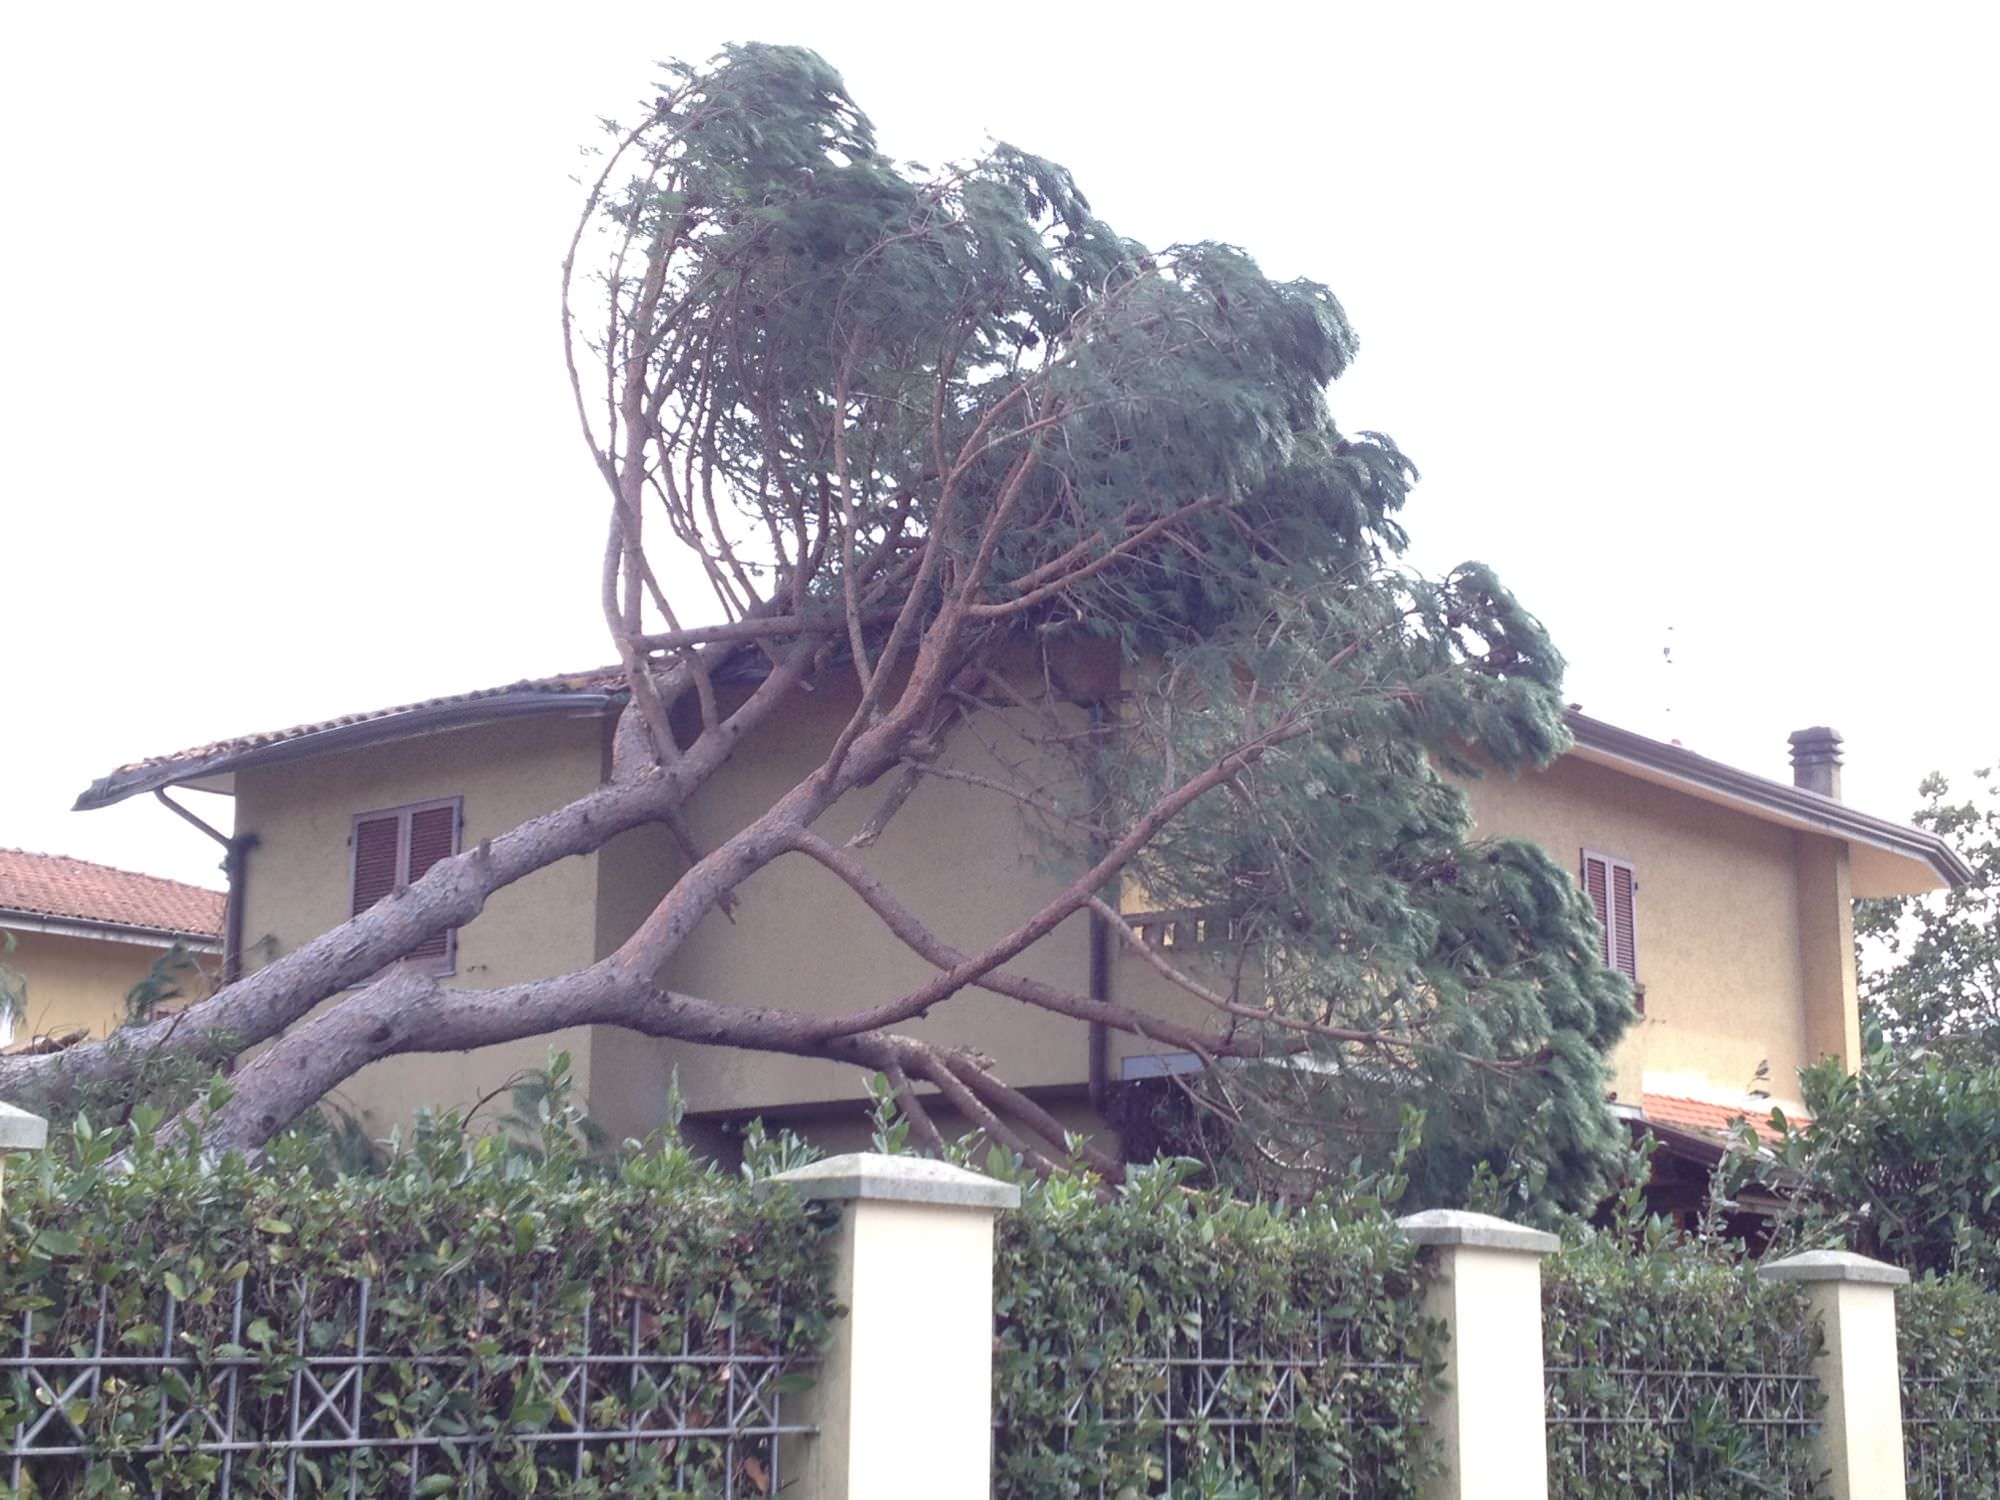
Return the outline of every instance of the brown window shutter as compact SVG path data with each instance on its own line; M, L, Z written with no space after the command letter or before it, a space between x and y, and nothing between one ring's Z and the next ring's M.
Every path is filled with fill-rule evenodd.
M1633 867L1623 863L1611 865L1611 902L1614 921L1613 946L1614 966L1632 980L1637 981L1635 918L1635 883Z
M407 883L414 883L438 863L456 853L457 831L457 807L449 804L412 811L409 816ZM434 934L407 956L413 960L442 960L451 952L451 929L446 929Z
M1612 961L1611 937L1613 921L1609 889L1609 879L1606 860L1585 852L1582 858L1585 889L1593 905L1600 924L1600 957L1608 966Z
M435 865L455 853L457 809L451 805L419 809L410 814L410 832L407 883L415 883Z
M356 822L353 831L353 867L351 915L359 915L393 892L398 882L401 819L393 813Z

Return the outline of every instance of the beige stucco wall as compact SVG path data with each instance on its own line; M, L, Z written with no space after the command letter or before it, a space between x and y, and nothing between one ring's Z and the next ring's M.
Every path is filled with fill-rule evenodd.
M126 992L146 977L155 961L169 951L166 947L5 928L0 922L0 930L12 930L16 944L11 953L0 951L0 964L17 971L26 981L28 1006L25 1021L15 1026L14 1038L66 1032L82 1027L101 1037L123 1023ZM181 985L191 998L206 993L204 980L190 975ZM212 973L220 962L214 955L196 954L195 961Z
M1807 1057L1839 1056L1849 1071L1858 1071L1862 1060L1853 920L1853 899L1849 846L1837 840L1802 833L1795 835Z
M1617 1096L1635 1104L1640 1091L1733 1095L1751 1087L1759 1061L1769 1061L1768 1089L1782 1101L1796 1095L1795 1070L1821 1049L1843 1050L1852 1015L1852 943L1841 892L1845 848L1571 758L1528 778L1487 777L1468 788L1482 834L1532 837L1572 872L1584 846L1634 862L1639 877L1638 940L1648 1011L1618 1054ZM241 772L238 827L260 837L248 867L246 936L285 951L345 918L351 818L358 812L457 794L465 799L465 840L472 843L584 793L603 775L603 721L584 717L523 719ZM708 917L663 972L668 986L724 1001L831 1013L894 999L931 974L830 873L796 855L776 862L744 885L735 919ZM860 858L950 943L975 952L1031 915L1063 882L1017 805L978 787L928 780ZM661 828L623 834L593 857L565 861L499 894L460 937L458 982L488 986L567 971L613 951L681 872L685 859ZM788 1108L862 1098L864 1079L847 1065L662 1042L604 1028L553 1039L571 1050L593 1114L615 1135L644 1135L665 1120L672 1076L693 1114ZM753 737L688 810L697 843L713 849L809 772L852 708L852 690L835 683ZM1012 1083L1060 1092L1087 1080L1088 1026L980 992L967 990L909 1028L985 1052ZM378 1134L420 1104L467 1104L548 1054L540 1039L462 1056L389 1060L359 1076L342 1093ZM1009 965L1013 970L1083 992L1089 979L1088 922L1078 916ZM1128 955L1111 963L1112 997L1199 1018L1201 1010ZM1029 753L1023 740L957 738L944 763L993 774ZM817 827L838 844L858 830L888 790L888 778L840 803ZM1109 1076L1126 1055L1172 1049L1113 1033Z
M1847 845L1790 829L1568 756L1549 769L1517 777L1490 775L1465 786L1479 836L1532 839L1574 877L1584 848L1633 862L1638 883L1636 931L1646 1010L1612 1058L1611 1093L1634 1107L1646 1091L1729 1102L1760 1086L1781 1103L1797 1104L1797 1069L1827 1054L1858 1062L1858 1018ZM1121 948L1113 968L1114 999L1199 1021L1202 1010ZM1109 1039L1112 1077L1128 1057L1171 1049L1116 1033ZM1191 950L1174 960L1199 974L1201 955ZM1768 1063L1768 1077L1757 1083L1758 1064Z
M662 973L668 986L714 999L831 1014L895 999L935 972L894 938L838 879L803 857L790 856L771 865L741 886L735 920L711 914ZM876 843L856 853L935 933L964 950L977 951L1030 917L1063 883L1040 864L1041 846L1016 803L975 787L928 779L910 798ZM613 1068L649 1091L676 1069L689 1111L735 1110L864 1097L865 1078L848 1065L777 1055L623 1038ZM833 683L751 739L690 807L692 832L703 848L714 848L811 771L853 708L853 686ZM994 1057L1001 1075L1022 1086L1080 1082L1087 1074L1088 1026L970 989L906 1028L916 1035L950 1039ZM679 856L656 830L623 836L603 852L601 952L622 941L682 867ZM1016 973L1082 990L1088 975L1088 924L1079 916L1008 965ZM944 763L994 776L1029 753L1026 743L988 725L985 740L961 734ZM890 788L889 778L838 803L815 827L837 845L858 831Z
M1814 911L1810 934L1801 914L1801 899L1826 900L1800 882L1801 844L1830 844L1571 757L1544 772L1518 778L1490 775L1467 787L1481 835L1533 838L1574 875L1584 847L1633 862L1638 885L1636 931L1646 1013L1628 1034L1614 1062L1620 1100L1635 1104L1641 1077L1651 1092L1739 1094L1751 1088L1760 1060L1770 1065L1766 1087L1779 1101L1797 1099L1796 1070L1816 1055L1808 1033L1806 946L1811 941L1822 973L1852 972L1851 925L1845 955L1818 952L1839 940L1835 914Z
M235 829L257 836L245 883L245 932L250 962L289 951L348 917L351 821L358 813L451 796L463 797L463 842L467 848L588 792L601 778L604 736L600 717L525 717L239 772ZM597 861L594 856L563 860L495 894L479 917L459 933L454 983L482 987L559 974L591 962L594 954ZM387 1059L355 1075L334 1098L378 1138L422 1106L470 1106L519 1070L541 1068L554 1047L570 1050L578 1084L590 1094L595 1047L594 1030L575 1030L471 1052ZM504 1099L488 1110L505 1113Z

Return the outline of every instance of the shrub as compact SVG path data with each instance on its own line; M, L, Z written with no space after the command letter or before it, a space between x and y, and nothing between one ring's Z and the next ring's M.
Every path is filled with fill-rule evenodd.
M1994 1350L2000 1350L2000 1297L1970 1277L1956 1276L1918 1280L1898 1296L1897 1308L1906 1446L1906 1470L1914 1493L1950 1496L1957 1500L1987 1500L2000 1495L2000 1374L1994 1370Z
M2000 1285L2000 1064L1967 1058L1899 1057L1878 1050L1851 1076L1835 1060L1801 1073L1809 1121L1787 1121L1776 1159L1790 1189L1790 1221L1784 1227L1787 1240L1803 1244L1836 1243L1899 1265L1917 1275L1965 1272L1991 1286Z
M995 1489L1009 1500L1052 1500L1063 1496L1174 1497L1399 1496L1415 1494L1434 1461L1419 1421L1424 1388L1441 1368L1442 1329L1422 1314L1415 1253L1376 1200L1365 1195L1289 1210L1188 1191L1186 1162L1135 1170L1124 1190L1107 1200L1084 1178L1026 1184L1023 1211L1000 1219L996 1258Z
M1763 1282L1715 1243L1683 1235L1659 1219L1636 1222L1628 1215L1608 1231L1573 1230L1570 1244L1543 1265L1544 1355L1549 1377L1550 1494L1570 1500L1628 1500L1633 1494L1697 1494L1707 1500L1818 1494L1819 1477L1809 1450L1821 1397L1810 1371L1821 1337L1796 1284Z
M406 1493L673 1496L720 1493L723 1469L735 1460L737 1493L749 1493L769 1458L713 1440L610 1442L533 1444L520 1435L566 1431L583 1415L595 1431L726 1422L725 1409L744 1395L725 1364L671 1363L676 1354L811 1356L829 1330L829 1215L776 1195L767 1200L678 1148L626 1153L596 1166L585 1161L570 1118L544 1106L539 1139L526 1151L500 1137L473 1139L453 1117L420 1127L377 1176L324 1176L321 1143L305 1137L281 1143L260 1163L153 1145L154 1112L140 1111L131 1129L100 1134L79 1120L68 1148L9 1175L0 1295L15 1355L26 1318L36 1356L83 1357L106 1329L106 1359L120 1362L90 1399L64 1403L92 1459L42 1456L29 1463L31 1493L94 1495L210 1493L223 1459L191 1450L205 1410L235 1421L237 1438L285 1434L289 1395L311 1358L354 1354L365 1278L368 1353L382 1357L334 1402L389 1446L308 1453L296 1460L299 1494ZM235 1495L289 1494L284 1454L238 1453L231 1477ZM51 1391L14 1369L0 1394L0 1434L46 1414ZM658 1362L629 1362L582 1385L568 1383L577 1351L624 1355L634 1337ZM464 1450L417 1450L393 1443L425 1431L483 1440ZM138 1452L186 1415L188 1424L165 1457ZM191 1372L130 1364L166 1350L192 1362Z

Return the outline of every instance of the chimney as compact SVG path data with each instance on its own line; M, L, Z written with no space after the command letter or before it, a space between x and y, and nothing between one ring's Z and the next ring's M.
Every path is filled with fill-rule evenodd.
M1838 800L1841 796L1842 736L1831 727L1817 726L1794 731L1789 737L1795 786Z

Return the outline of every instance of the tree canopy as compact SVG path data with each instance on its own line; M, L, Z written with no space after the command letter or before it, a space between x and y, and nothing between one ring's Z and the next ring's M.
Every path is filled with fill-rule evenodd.
M364 1064L392 1053L456 1049L583 1024L845 1061L882 1074L920 1139L939 1146L939 1107L1040 1164L1071 1149L1058 1124L969 1050L911 1036L906 1024L979 989L1200 1055L1189 1096L1285 1177L1338 1169L1414 1100L1430 1111L1422 1148L1443 1194L1482 1160L1532 1161L1564 1201L1592 1202L1623 1139L1604 1105L1604 1056L1632 1015L1625 981L1600 963L1591 908L1567 873L1529 843L1475 840L1464 798L1443 773L1513 773L1562 751L1561 660L1539 623L1478 563L1429 579L1400 564L1414 466L1385 435L1340 429L1326 395L1358 350L1346 313L1323 285L1268 278L1242 249L1211 241L1147 248L1106 225L1061 166L1008 145L936 170L889 159L833 68L801 48L741 45L702 66L673 65L635 123L614 127L563 268L563 326L578 415L611 512L600 602L632 693L606 785L434 870L395 896L125 1045L267 1047L242 1064L211 1130L217 1144L256 1146ZM834 844L815 825L841 797L880 787L879 830L924 779L952 775L952 745L998 716L1036 743L1036 769L988 790L1019 805L1069 883L980 953L957 951L869 868L865 848ZM925 983L844 1016L677 993L658 977L696 926L777 860L811 860L931 968ZM688 867L616 952L572 974L492 989L447 985L395 960L520 876L644 823L665 825ZM838 683L852 709L811 772L711 849L696 842L684 814L748 735ZM1028 978L1010 965L1061 921L1087 911L1199 1014L1150 1012ZM1119 897L1135 889L1161 909L1214 913L1227 941L1184 965L1142 942ZM0 1064L0 1082L124 1067L114 1046ZM1089 651L1117 658L1116 692L1077 688L1066 665Z
M2000 1061L2000 786L1991 767L1976 772L1971 795L1955 800L1949 780L1935 772L1921 783L1914 824L1951 842L1975 872L1972 881L1939 894L1858 902L1856 926L1865 957L1861 978L1864 1021L1873 1035L1901 1052L1928 1051L1981 1062Z

